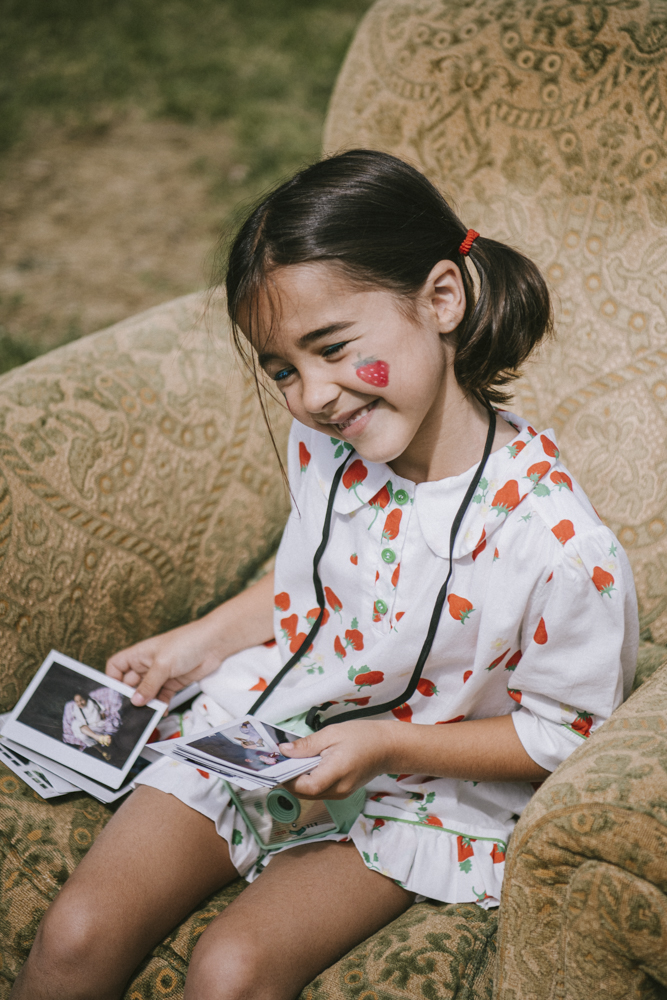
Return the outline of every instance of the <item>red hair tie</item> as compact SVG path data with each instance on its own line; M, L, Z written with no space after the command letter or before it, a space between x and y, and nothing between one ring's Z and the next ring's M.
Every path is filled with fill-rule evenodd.
M459 251L463 256L467 256L469 253L473 243L480 234L473 229L469 229L464 240L459 247Z

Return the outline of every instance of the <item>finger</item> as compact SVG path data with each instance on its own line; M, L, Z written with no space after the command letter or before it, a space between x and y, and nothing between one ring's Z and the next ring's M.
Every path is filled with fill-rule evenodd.
M138 685L136 690L131 699L131 703L138 707L145 705L147 702L155 698L162 689L169 676L169 671L168 667L155 665L148 670Z
M284 743L279 745L280 751L286 756L293 758L316 756L320 754L332 741L329 735L321 732L309 735L290 743Z
M126 673L130 668L129 661L121 654L116 654L107 661L105 669L105 673L115 679L123 681Z

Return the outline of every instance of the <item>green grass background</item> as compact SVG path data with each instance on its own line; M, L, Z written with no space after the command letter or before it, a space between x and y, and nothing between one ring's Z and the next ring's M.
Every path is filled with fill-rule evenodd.
M46 117L84 136L108 127L109 116L130 106L138 107L150 117L172 117L196 127L215 121L228 121L237 150L237 158L249 168L241 183L232 184L222 179L213 195L232 202L232 211L318 155L326 107L337 74L356 27L372 0L0 0L0 183L3 157L29 136L32 121ZM0 329L0 371L29 359L32 349Z

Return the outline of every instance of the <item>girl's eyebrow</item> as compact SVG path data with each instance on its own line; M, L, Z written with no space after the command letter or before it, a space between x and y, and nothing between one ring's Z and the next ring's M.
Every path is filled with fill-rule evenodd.
M354 325L356 321L342 321L327 325L307 333L298 338L295 345L299 348L304 348L332 334L345 330ZM261 353L258 358L260 366L264 367L269 362L275 360L280 360L277 355L269 353Z

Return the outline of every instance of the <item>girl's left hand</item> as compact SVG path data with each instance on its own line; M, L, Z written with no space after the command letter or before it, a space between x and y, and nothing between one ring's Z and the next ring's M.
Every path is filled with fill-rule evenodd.
M374 778L390 769L396 722L360 720L331 725L291 744L280 744L280 750L284 755L294 759L320 755L323 761L310 773L300 776L285 785L293 794L306 799L341 799L345 798Z

